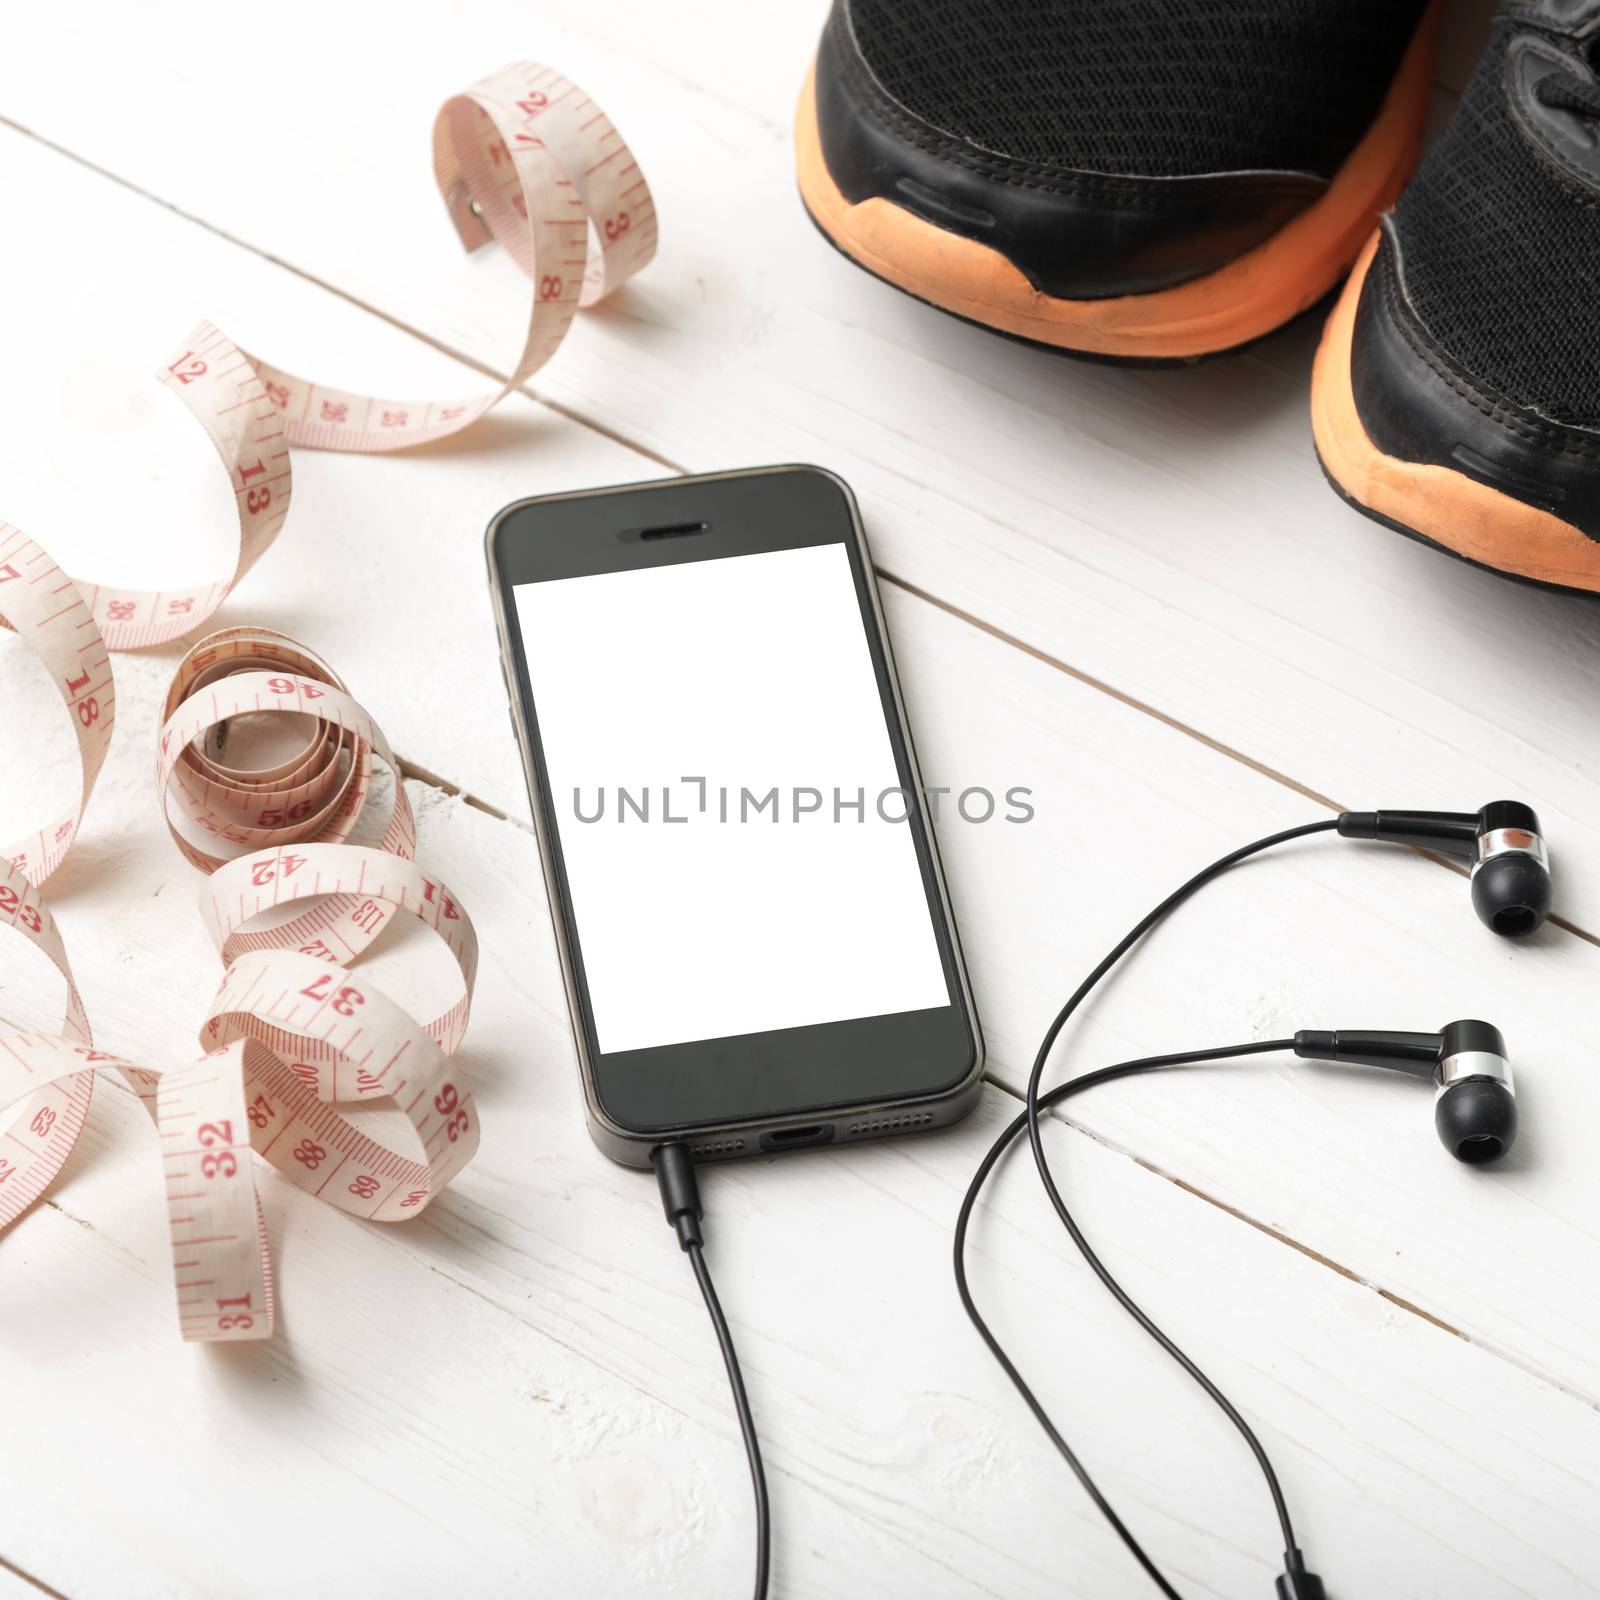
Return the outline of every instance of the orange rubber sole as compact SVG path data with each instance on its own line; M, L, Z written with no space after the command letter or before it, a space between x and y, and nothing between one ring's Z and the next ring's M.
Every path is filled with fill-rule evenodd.
M1250 343L1296 317L1331 291L1361 250L1377 215L1394 202L1416 163L1431 97L1433 60L1443 0L1432 0L1377 118L1320 198L1266 241L1221 269L1163 291L1093 300L1062 299L1039 292L1007 258L987 245L946 231L879 196L852 205L838 189L823 160L816 118L814 67L808 75L796 113L796 159L801 196L813 219L836 246L871 273L942 310L1032 342L1103 357L1163 361L1194 359Z
M1358 301L1380 238L1375 234L1361 255L1326 326L1312 373L1311 416L1314 440L1325 471L1346 498L1388 524L1475 564L1529 581L1587 592L1600 592L1600 543L1550 512L1525 503L1485 483L1442 465L1411 462L1382 453L1366 432L1356 408L1351 373L1352 347Z

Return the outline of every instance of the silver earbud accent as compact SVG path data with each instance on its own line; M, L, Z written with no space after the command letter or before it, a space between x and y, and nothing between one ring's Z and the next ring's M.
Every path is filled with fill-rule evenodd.
M1541 836L1523 828L1510 827L1491 830L1477 839L1478 857L1471 870L1473 877L1488 860L1506 855L1527 855L1548 871L1549 861L1547 849Z
M1506 1058L1489 1051L1469 1051L1456 1053L1443 1059L1438 1070L1436 1080L1440 1094L1454 1083L1469 1078L1487 1078L1500 1082L1508 1091L1515 1092L1512 1069Z

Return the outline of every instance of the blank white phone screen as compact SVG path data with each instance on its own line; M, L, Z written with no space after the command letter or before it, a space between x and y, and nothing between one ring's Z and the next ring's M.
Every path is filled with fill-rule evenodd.
M517 585L513 591L599 1048L604 1053L946 1006L950 998L888 733L848 557L842 544L824 545Z

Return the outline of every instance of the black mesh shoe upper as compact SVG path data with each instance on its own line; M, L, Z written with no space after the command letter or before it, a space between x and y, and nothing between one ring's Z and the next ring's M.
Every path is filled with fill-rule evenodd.
M1405 292L1417 317L1455 364L1508 401L1556 421L1579 426L1600 426L1600 188L1570 173L1516 116L1508 87L1508 50L1517 29L1502 21L1453 119L1402 197L1395 218ZM1584 87L1594 88L1594 70L1570 43L1573 53L1569 115L1583 122ZM1600 141L1599 103L1587 131ZM1559 105L1562 99L1558 87L1545 93Z
M923 121L980 147L1015 159L1108 174L1161 177L1268 169L1332 176L1375 117L1424 8L1421 0L848 0L848 13L862 58L888 94Z

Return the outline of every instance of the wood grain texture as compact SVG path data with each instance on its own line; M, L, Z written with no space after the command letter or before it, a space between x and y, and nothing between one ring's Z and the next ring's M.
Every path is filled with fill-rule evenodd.
M536 1578L593 1594L700 1593L743 1572L744 1486L715 1362L647 1179L609 1166L587 1145L531 835L417 784L422 853L471 906L491 944L466 1059L487 1124L483 1158L417 1227L368 1229L269 1185L286 1307L283 1341L246 1352L186 1351L174 1341L149 1131L125 1096L104 1096L87 1152L47 1209L0 1243L0 1268L11 1274L8 1360L32 1374L23 1422L96 1503L116 1501L114 1577L39 1500L54 1470L14 1477L15 1558L77 1599L211 1594L224 1572L247 1593L280 1593L314 1558L333 1592L365 1575L398 1596L431 1594L466 1575L469 1593L500 1593ZM1007 1096L952 1136L718 1169L707 1177L717 1264L754 1380L778 1485L784 1594L1139 1594L1144 1591L1029 1427L958 1314L948 1276L948 1228L960 1190ZM1451 1594L1580 1594L1594 1556L1586 1486L1600 1457L1593 1402L1534 1374L1552 1321L1582 1318L1581 1262L1526 1262L1534 1297L1493 1296L1523 1349L1464 1340L1081 1134L1053 1133L1073 1203L1135 1288L1263 1424L1291 1467L1309 1543L1333 1552L1352 1591ZM1271 1066L1128 1088L1134 1142L1194 1182L1236 1164L1267 1206L1307 1212L1390 1293L1415 1263L1447 1295L1452 1261L1506 1273L1518 1247L1474 1232L1520 1218L1531 1251L1556 1230L1514 1194L1476 1195L1431 1143L1425 1095L1374 1083L1320 1083ZM1095 1449L1110 1486L1197 1594L1232 1595L1261 1587L1271 1538L1262 1497L1228 1438L1068 1261L1023 1170L979 1225L978 1284L1030 1370L1072 1362L1051 1395ZM215 972L193 909L195 878L151 828L145 753L124 737L59 900L98 1037L113 1049L182 1055ZM1231 813L1204 824L1236 837L1241 779L1282 805L1276 788L911 598L890 608L914 717L937 702L971 762L986 708L997 751L1039 747L1032 776L1043 814L1085 763L1050 749L1061 729L1117 754L1097 779L1128 808L1151 784ZM1018 868L1092 906L1127 893L1128 861L1086 879L1069 829L1045 821L1028 853L996 826L943 830L984 1009L1002 1067L1020 1028L1088 958L1070 919L1040 919ZM1227 994L1213 954L1241 905L1218 903L1218 926L1165 945L1127 1015L1095 1026L1094 1055L1279 1027L1302 1000L1287 982ZM1443 921L1461 910L1454 880L1421 863L1377 856L1374 873ZM1283 867L1285 902L1364 900L1327 862ZM205 1492L173 1501L161 1476L114 1480L150 1436ZM231 1554L246 1508L267 1507L282 1531L240 1579ZM1232 944L1240 971L1293 972L1274 952L1305 918ZM1533 1178L1581 1206L1585 1173L1543 1145ZM159 674L126 673L124 726L153 723ZM339 1531L398 1511L404 1529L375 1552ZM1324 1164L1353 1133L1373 1142L1374 1172ZM400 996L414 939L371 965ZM1347 1004L1370 994L1371 971L1320 977ZM1226 775L1208 795L1205 773L1140 745L1152 736ZM939 735L923 739L931 783L957 777ZM1310 927L1304 947L1357 941ZM1040 717L1022 735L997 704ZM1473 1310L1475 1282L1451 1306Z
M940 827L998 1084L1019 1089L1036 1036L1077 975L1180 877L1248 836L1327 813L1295 783L1350 803L1476 804L1504 787L1547 813L1568 914L1599 930L1591 785L1594 613L1465 573L1345 514L1317 482L1301 414L1308 331L1218 368L1132 376L1053 361L946 322L867 281L813 240L790 191L786 115L820 9L612 4L558 19L498 0L438 12L400 0L377 31L357 9L286 7L282 33L233 49L234 19L199 5L36 12L0 58L0 115L58 142L0 129L8 208L51 223L47 242L7 254L7 368L35 380L0 384L6 513L79 573L155 583L192 575L230 515L228 494L196 433L145 372L201 313L262 353L333 380L465 393L503 354L526 289L505 261L462 262L427 183L425 133L436 101L505 58L547 56L599 96L640 151L665 216L662 259L610 309L583 322L541 385L458 442L385 462L301 453L291 522L218 619L282 626L331 658L418 771L423 854L470 903L490 952L467 1052L487 1126L483 1157L419 1226L368 1229L266 1179L286 1301L285 1337L262 1350L191 1351L175 1341L149 1130L126 1097L108 1092L56 1201L1 1240L0 1375L30 1456L0 1460L0 1556L75 1600L274 1594L734 1593L747 1582L748 1494L715 1350L646 1178L610 1166L589 1146L484 592L479 539L488 514L519 494L788 456L836 466L862 495L928 781L1034 789L1033 824ZM1427 1095L1395 1079L1270 1063L1107 1088L1049 1131L1069 1194L1113 1263L1263 1428L1333 1592L1483 1600L1599 1594L1591 1490L1600 1462L1594 1089L1585 1011L1600 950L1559 929L1512 949L1476 926L1461 879L1420 858L1315 842L1209 890L1088 1013L1061 1066L1315 1026L1424 1026L1483 1011L1511 1038L1527 1130L1516 1160L1490 1174L1455 1167L1433 1141ZM948 1230L969 1172L1014 1095L998 1087L969 1125L934 1139L721 1168L706 1177L716 1270L742 1345L774 1470L780 1596L1132 1596L1147 1593L961 1320L948 1275ZM1022 1160L977 1229L978 1288L1116 1499L1193 1595L1265 1593L1274 1538L1265 1497L1237 1443L1071 1261ZM114 1050L181 1060L215 976L187 871L158 828L147 750L174 650L118 659L121 731L85 834L54 895L100 1040ZM0 698L25 780L0 784L0 823L23 823L75 770L26 658L0 638ZM54 996L0 961L0 1015L44 1019ZM391 938L373 970L404 987L417 942ZM63 1483L93 1512L94 1538L64 1508ZM1458 31L1444 74L1457 87L1469 55ZM361 93L332 92L359 60Z
M435 791L413 785L423 852L492 933L464 1057L486 1123L482 1157L418 1223L378 1229L332 1213L280 1183L266 1189L284 1296L283 1335L267 1346L187 1350L174 1339L151 1135L126 1094L103 1095L85 1153L46 1209L0 1244L9 1287L5 1347L12 1426L31 1441L28 1470L4 1469L11 1557L78 1600L283 1594L315 1577L314 1593L729 1593L742 1586L747 1556L746 1483L710 1338L645 1176L608 1166L587 1142L530 837ZM715 1259L761 1412L778 1505L779 1593L799 1596L1138 1596L1145 1588L1031 1428L961 1317L948 1276L949 1219L984 1139L1016 1102L995 1093L972 1121L945 1137L717 1168L705 1177ZM1600 1445L1594 1408L1237 1221L1092 1139L1053 1124L1050 1143L1086 1225L1116 1266L1268 1432L1302 1509L1307 1543L1333 1553L1349 1593L1579 1595L1595 1553L1586 1472ZM1025 1170L1014 1164L976 1230L976 1287L1134 1520L1197 1596L1257 1592L1271 1579L1265 1498L1226 1430L1067 1258ZM193 876L168 849L143 849L95 882L87 859L60 902L89 1004L107 1044L182 1053L212 975L192 910ZM147 830L142 760L125 747L87 848ZM402 997L431 952L422 939L390 940L368 971ZM58 1513L65 1481L98 1515L92 1543ZM245 1559L238 1541L266 1527Z
M41 1595L51 1600L52 1592L49 1587L38 1582L19 1569L9 1565L0 1558L0 1600L40 1600Z
M664 220L662 258L580 336L582 354L541 374L540 393L688 470L775 459L825 459L872 499L877 556L887 568L1340 805L1476 805L1502 791L1537 794L1567 862L1560 912L1600 930L1593 777L1580 760L1596 694L1600 610L1581 600L1520 588L1446 560L1354 515L1323 488L1304 415L1315 319L1239 360L1157 374L1086 366L996 340L898 296L838 259L813 234L794 198L787 119L823 8L600 7L540 19L535 40L516 0L482 0L445 36L424 0L403 0L374 31L359 11L289 5L281 32L225 75L210 72L223 22L192 0L162 10L157 38L142 13L104 3L34 22L0 79L0 102L13 118L475 360L495 365L527 290L508 263L463 265L427 185L422 139L434 103L497 59L537 46L610 106L649 170ZM225 124L240 92L268 104L288 81L315 113L287 120L254 147L194 139L196 126ZM1447 72L1458 82L1485 7L1455 7ZM49 63L60 55L87 75L84 94L55 95ZM148 66L131 107L119 64L129 52ZM361 60L369 93L342 94L349 61ZM223 325L251 309L219 305Z
M1586 1394L1600 1395L1588 1344L1593 1303L1563 1286L1573 1247L1593 1251L1579 1122L1536 1118L1541 1081L1584 1096L1583 1036L1569 1027L1571 993L1593 980L1594 948L1555 930L1526 950L1492 941L1472 918L1461 879L1416 858L1321 844L1220 885L1159 943L1160 969L1113 991L1089 1019L1084 1049L1133 1053L1262 1030L1324 1025L1431 1025L1481 1008L1499 1016L1526 1064L1530 1141L1564 1140L1515 1179L1460 1174L1432 1159L1427 1107L1398 1084L1308 1078L1289 1100L1230 1093L1192 1108L1182 1085L1156 1104L1114 1093L1081 1113L1099 1131L1450 1323L1498 1341ZM998 1077L1019 1088L1037 1035L1067 987L1141 910L1196 867L1248 836L1319 815L1316 807L1254 771L916 599L890 591L913 716L933 784L1034 787L1042 815L1036 825L947 828L945 845ZM299 498L286 534L220 616L283 625L336 662L360 697L366 684L401 688L377 714L400 753L429 771L526 816L494 650L476 532L491 510L533 486L628 480L650 469L618 445L520 400L474 444L375 462L301 452ZM82 186L104 225L148 241L89 315L95 342L73 356L56 397L0 392L0 419L18 445L12 513L76 571L119 560L118 577L148 553L116 531L116 513L131 515L152 560L173 562L204 523L205 493L227 494L186 420L144 376L136 337L153 317L177 323L184 291L166 264L191 252L222 292L254 291L266 345L276 333L321 338L349 361L395 337L339 301L22 141L16 168L23 196L43 199L46 177ZM1529 1263L1538 1313L1479 1295L1468 1232L1454 1257L1434 1237L1457 1195L1514 1259ZM1423 1190L1397 1223L1381 1189L1355 1229L1344 1196L1384 1180L1399 1149ZM1538 1228L1493 1199L1513 1180L1570 1220L1576 1236ZM176 650L120 659L119 674L153 686L168 674ZM23 360L47 364L56 334L46 323L14 335ZM83 438L127 466L116 476L80 471ZM23 261L41 298L68 265ZM1325 1162L1327 1193L1296 1181L1306 1160ZM191 496L192 520L172 520L172 484ZM73 771L65 743L52 771L65 783ZM1395 1229L1419 1231L1396 1262Z

